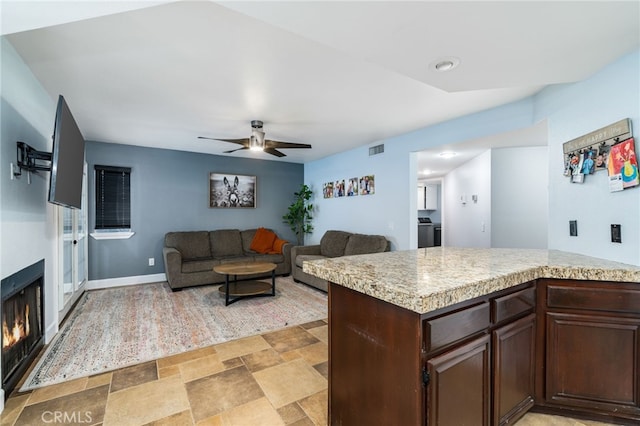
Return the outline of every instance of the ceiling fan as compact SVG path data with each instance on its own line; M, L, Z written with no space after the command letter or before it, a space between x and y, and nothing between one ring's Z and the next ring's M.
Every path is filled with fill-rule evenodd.
M251 121L251 137L239 139L232 139L214 138L199 136L197 137L200 139L218 140L237 144L243 147L223 152L225 153L232 153L239 150L251 149L257 151L262 151L278 157L283 157L287 155L277 149L294 148L312 148L312 146L308 144L294 143L265 139L265 133L263 130L263 122L258 120Z

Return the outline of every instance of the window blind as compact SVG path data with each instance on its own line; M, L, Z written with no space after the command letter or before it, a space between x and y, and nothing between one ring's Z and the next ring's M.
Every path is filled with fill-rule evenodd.
M131 229L131 222L130 215L131 211L130 204L130 182L131 168L96 165L94 166L95 174L96 189L95 230Z

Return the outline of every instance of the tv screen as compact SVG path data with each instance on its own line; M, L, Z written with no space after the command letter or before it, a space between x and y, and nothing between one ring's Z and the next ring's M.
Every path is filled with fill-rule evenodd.
M75 121L63 96L59 95L54 128L49 191L48 201L52 203L67 207L80 209L82 200L82 188L85 146L85 141Z

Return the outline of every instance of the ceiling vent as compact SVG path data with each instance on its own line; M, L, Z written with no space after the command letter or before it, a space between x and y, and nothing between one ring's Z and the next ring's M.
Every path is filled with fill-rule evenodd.
M379 144L381 145L374 146L369 148L369 156L371 156L383 153L384 151L384 144Z

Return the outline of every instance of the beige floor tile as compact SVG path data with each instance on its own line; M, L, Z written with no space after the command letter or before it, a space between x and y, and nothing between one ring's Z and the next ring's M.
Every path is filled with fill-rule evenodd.
M328 324L323 320L316 320L318 321L314 321L307 323L302 324L299 326L307 330L318 327L325 326Z
M315 425L324 426L328 424L328 393L327 388L317 393L301 400L298 403Z
M221 360L223 361L249 354L255 352L270 348L269 344L265 341L263 337L258 335L223 343L216 346L216 350Z
M180 364L176 364L178 365L172 365L167 367L161 368L158 369L158 378L161 379L180 374Z
M252 401L224 412L220 415L223 426L255 425L284 426L285 424L278 413L266 398L260 398L260 399Z
M308 332L315 336L318 339L326 344L328 344L328 326L325 322L325 324L326 325L315 328L309 329Z
M120 426L131 425L139 425L162 419L190 408L185 388L179 376L172 376L167 378L146 383L109 394L104 422L104 426L116 425Z
M206 357L200 358L180 364L179 367L183 382L189 382L193 380L211 375L217 373L226 369L225 365L220 361L218 355L214 354Z
M92 376L88 378L86 387L87 389L100 386L106 385L111 383L113 373L112 372L108 372L108 373L101 374L94 376Z
M299 349L298 350L302 357L311 365L316 365L328 361L328 348L327 344L323 342L319 342Z
M111 383L111 392L116 392L131 387L152 381L158 380L158 370L156 361L151 361L123 368L114 371Z
M159 369L165 368L171 366L199 358L208 356L216 353L215 346L209 346L204 348L182 353L167 357L157 360Z
M279 408L298 400L307 397L327 388L327 380L302 359L298 359L259 371L253 374L265 394L275 408Z
M265 395L249 371L245 366L241 366L186 383L185 386L194 419L197 422L217 415L232 408L263 397Z
M87 385L88 380L86 377L50 386L39 388L32 392L27 404L29 405L71 394L76 393L85 389Z
M597 422L593 421L573 419L573 418L537 413L528 413L513 425L519 426L614 426L614 424Z
M164 418L159 420L148 423L144 426L193 426L194 422L192 418L190 410L186 410Z
M278 407L278 412L280 416L287 425L291 424L302 419L306 418L306 414L302 409L297 403L292 403L279 408Z
M31 394L24 394L22 395L13 396L6 401L4 408L0 416L0 423L2 426L7 425L13 425L15 421L20 414L23 408L27 402Z
M222 421L220 415L218 415L205 419L204 419L196 423L196 426L222 426Z
M307 417L304 417L304 418L293 423L287 426L315 426L312 420Z
M301 353L297 350L291 350L293 351L284 352L280 354L281 358L286 362L292 361L296 359L301 359L302 357Z
M318 342L318 339L307 331L300 327L292 327L264 334L263 337L275 350L282 353L298 349Z
M249 354L242 357L244 363L250 371L255 372L284 362L279 353L274 350L270 348Z
M70 424L98 424L103 421L105 414L105 407L109 390L109 386L103 386L77 392L53 399L49 399L35 404L25 406L16 421L16 425L30 425L63 423Z

